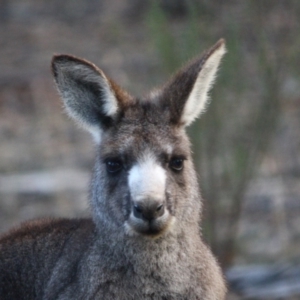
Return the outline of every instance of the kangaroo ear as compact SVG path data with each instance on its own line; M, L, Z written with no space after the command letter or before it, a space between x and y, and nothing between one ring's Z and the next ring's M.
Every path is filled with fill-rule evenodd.
M126 102L125 98L130 96L120 88L99 69L91 63L82 59L67 55L55 55L52 60L52 70L57 88L63 100L66 109L69 115L91 132L97 142L100 142L101 132L104 127L109 125L118 114L122 102Z
M161 94L162 100L165 104L168 103L171 110L171 121L174 123L186 126L190 124L204 111L206 103L208 102L208 93L213 83L222 57L226 52L224 39L221 39L200 58L193 61L184 68L178 72L164 88Z

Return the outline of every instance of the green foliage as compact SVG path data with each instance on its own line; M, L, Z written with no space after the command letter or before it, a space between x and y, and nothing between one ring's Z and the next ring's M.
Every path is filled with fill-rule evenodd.
M162 60L166 71L173 72L177 65L177 61L176 59L177 55L175 47L175 38L171 35L169 31L167 17L162 10L160 6L158 1L151 1L151 5L150 10L148 16L148 25L150 29L151 36Z
M147 22L153 43L162 61L163 69L167 74L173 72L181 66L185 62L194 56L199 53L200 43L204 41L199 38L201 36L201 32L205 30L202 26L199 26L199 12L195 1L186 0L186 3L188 18L184 28L179 27L177 28L173 27L174 24L171 19L162 8L159 0L152 0L150 3L150 8L147 17Z

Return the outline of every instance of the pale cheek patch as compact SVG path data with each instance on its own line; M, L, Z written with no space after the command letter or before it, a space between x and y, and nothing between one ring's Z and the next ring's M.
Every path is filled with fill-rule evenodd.
M133 166L129 173L128 181L131 195L135 201L143 200L145 197L149 197L160 200L163 199L165 193L166 177L165 171L155 160L149 153L143 157L137 164Z

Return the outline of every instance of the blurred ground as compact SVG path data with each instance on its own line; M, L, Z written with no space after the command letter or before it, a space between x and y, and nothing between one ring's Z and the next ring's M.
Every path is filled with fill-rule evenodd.
M74 4L72 0L44 2L36 0L0 1L0 193L0 231L2 232L24 220L44 216L82 216L89 213L87 200L89 172L93 164L93 145L90 137L75 126L62 111L61 103L53 86L50 70L51 57L55 53L68 53L88 59L99 66L124 87L137 96L152 87L163 82L167 77L160 67L162 63L155 47L147 21L147 11L150 1L125 0L79 1ZM299 73L293 73L294 66L286 66L281 86L282 92L281 100L282 108L276 132L269 147L248 186L241 205L241 218L238 224L237 253L233 260L234 265L254 264L294 263L300 262L300 133L300 86ZM229 1L225 4L217 0L214 8L208 1L203 1L203 23L207 24L205 8L214 20L210 29L211 37L196 43L200 53L222 37L227 38L228 30L224 26L229 18L235 18L243 28L254 26L250 17L242 20L241 13L244 5L238 1ZM283 55L290 55L300 44L298 16L290 1L288 5L276 6L266 17L265 27L277 24L276 35L282 36L293 35L293 47L284 48ZM185 19L184 9L164 1L168 14L173 14L172 27L176 34L184 29ZM253 66L249 54L255 45L250 35L247 46L240 50L244 56L246 69L251 73ZM214 103L233 96L236 110L247 116L247 109L239 108L239 100L235 95L235 91L227 91L226 95L213 99ZM232 69L230 80L239 85L240 79ZM249 77L249 88L254 87L255 77ZM236 126L232 117L228 122ZM250 101L260 101L249 97L248 106ZM297 58L294 63L299 66ZM250 97L254 91L249 91Z

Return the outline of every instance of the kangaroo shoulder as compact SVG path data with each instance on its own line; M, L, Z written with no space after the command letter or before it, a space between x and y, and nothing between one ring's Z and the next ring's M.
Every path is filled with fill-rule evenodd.
M75 232L80 235L94 232L94 225L91 219L69 219L65 218L57 219L48 218L46 219L41 219L29 221L25 222L9 231L1 236L0 237L0 247L4 245L23 243L25 241L50 240L54 236L66 236L71 235Z

